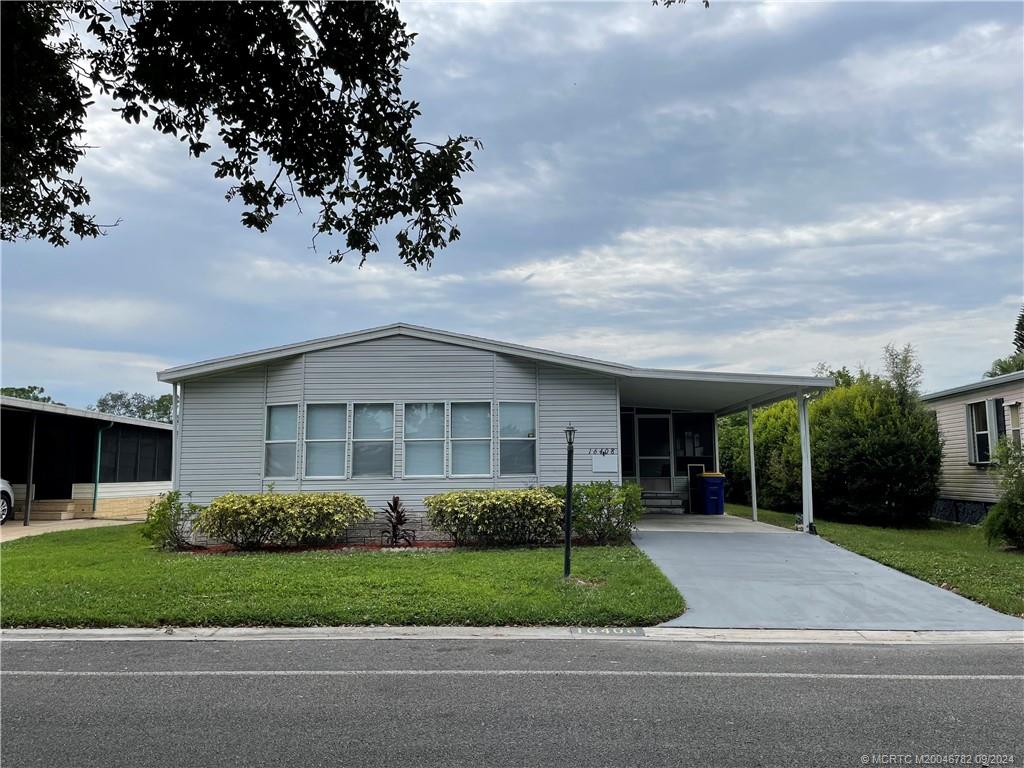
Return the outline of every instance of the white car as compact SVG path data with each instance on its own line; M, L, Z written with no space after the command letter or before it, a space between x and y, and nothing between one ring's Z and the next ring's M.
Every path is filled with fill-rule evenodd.
M13 491L12 487L8 481L0 479L0 525L6 522L13 514Z

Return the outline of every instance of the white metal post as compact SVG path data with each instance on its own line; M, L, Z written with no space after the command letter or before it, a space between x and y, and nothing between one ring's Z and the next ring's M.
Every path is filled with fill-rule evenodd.
M173 490L178 490L178 458L177 454L180 442L180 420L178 412L179 399L178 394L179 385L176 382L172 384L172 403L171 407L172 429L172 448L171 485Z
M808 408L808 400L803 391L799 390L797 396L798 416L801 450L802 500L802 508L803 530L807 532L812 532L813 517L812 481Z
M752 515L753 521L757 521L758 515L756 476L755 458L753 417L752 406L748 405L747 410L749 453L749 466L751 493Z

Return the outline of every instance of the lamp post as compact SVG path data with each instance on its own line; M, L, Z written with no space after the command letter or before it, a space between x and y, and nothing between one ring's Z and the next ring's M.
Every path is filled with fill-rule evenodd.
M570 422L564 431L567 447L567 467L564 524L564 578L569 578L571 567L571 542L572 520L573 472L574 440L576 429Z

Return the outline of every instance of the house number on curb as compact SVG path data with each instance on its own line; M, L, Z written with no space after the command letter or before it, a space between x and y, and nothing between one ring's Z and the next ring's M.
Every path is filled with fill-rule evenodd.
M579 627L570 629L575 634L597 636L645 636L645 632L642 628L620 627Z

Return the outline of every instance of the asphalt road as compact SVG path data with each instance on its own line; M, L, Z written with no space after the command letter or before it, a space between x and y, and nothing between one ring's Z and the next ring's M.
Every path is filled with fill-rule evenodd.
M433 766L838 766L913 764L916 755L965 755L976 766L978 755L1013 755L1011 766L1024 763L1024 649L1020 646L893 646L777 645L586 639L575 640L159 641L1 642L0 759L5 766Z

